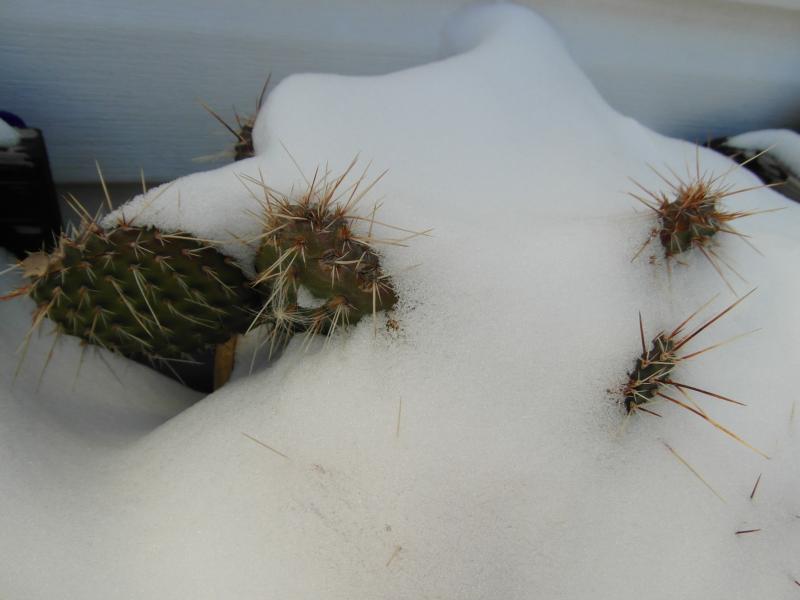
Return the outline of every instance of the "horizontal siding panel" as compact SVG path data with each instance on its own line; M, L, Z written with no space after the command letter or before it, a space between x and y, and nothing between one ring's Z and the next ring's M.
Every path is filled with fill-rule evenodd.
M266 0L226 4L209 1L136 2L120 0L70 2L6 0L0 8L0 107L23 115L30 125L43 128L58 182L93 180L95 157L112 181L134 181L141 166L151 180L165 180L210 166L191 160L226 148L232 139L198 106L201 98L229 118L233 104L244 114L252 111L263 80L271 70L275 82L294 72L328 72L350 74L381 74L439 58L439 30L450 14L469 1L463 0L340 2ZM579 63L612 106L663 133L696 140L758 128L800 125L800 6L792 0L753 2L717 1L581 0L529 2L552 22Z

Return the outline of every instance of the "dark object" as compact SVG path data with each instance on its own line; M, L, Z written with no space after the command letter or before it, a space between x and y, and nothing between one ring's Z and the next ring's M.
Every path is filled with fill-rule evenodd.
M248 117L241 117L236 111L235 114L237 129L228 124L220 115L204 103L200 104L224 127L237 138L233 151L234 161L239 161L255 156L254 150L252 133L257 115L263 103L265 95L271 79L271 73L267 78L263 86L257 101L255 114Z
M44 138L40 130L31 128L18 129L21 139L17 146L0 148L0 245L10 250L19 258L24 258L27 253L43 249L52 250L56 238L61 229L61 217L56 193L51 174Z
M745 167L753 173L766 184L781 184L775 186L775 190L793 201L800 202L800 173L795 173L785 164L780 161L771 152L766 152L756 158L752 158L766 149L756 150L743 149L727 145L728 138L717 138L708 143L709 147L727 156L741 164L746 162Z
M254 156L254 151L252 135L254 122L253 118L247 118L242 119L236 114L237 123L239 126L239 130L237 134L237 141L234 147L234 161L237 161L252 157Z
M27 128L26 123L18 116L12 113L5 111L0 111L0 118L6 123L12 127L19 129Z

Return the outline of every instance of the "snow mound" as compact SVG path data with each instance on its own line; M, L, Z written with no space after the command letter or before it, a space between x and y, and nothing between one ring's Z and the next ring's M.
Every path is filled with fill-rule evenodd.
M12 598L109 598L473 599L796 598L800 573L800 487L793 373L800 365L800 279L800 209L766 188L731 197L731 210L786 208L740 221L764 256L729 234L718 249L749 282L731 281L741 291L757 286L759 291L691 343L694 350L759 327L758 332L681 365L674 377L747 403L746 407L693 395L709 414L770 455L767 461L677 406L659 406L660 418L637 415L625 424L615 393L641 350L637 314L641 311L648 336L672 327L717 293L722 293L707 315L735 300L711 266L697 255L671 270L631 258L653 227L653 217L622 192L633 189L628 176L656 190L663 184L646 164L682 170L696 160L740 188L758 184L753 176L716 153L656 134L611 110L573 63L547 23L523 8L504 5L472 9L460 15L446 32L447 57L439 62L379 77L297 75L284 80L265 101L255 127L256 158L184 178L136 199L119 211L142 222L222 240L248 265L253 250L232 240L258 236L256 178L283 192L304 185L295 163L309 176L319 164L338 172L358 153L378 171L391 167L372 197L382 202L380 220L413 229L434 228L434 235L382 250L402 297L399 333L374 333L367 322L304 351L297 339L273 365L232 383L150 432L118 441L112 453L88 440L78 453L66 453L78 440L13 437L0 477L17 495L4 495L0 577ZM114 395L114 382L98 381L93 388ZM665 444L703 476L713 494ZM93 407L75 407L75 414L91 419ZM66 475L58 475L63 455L71 459ZM40 486L51 493L30 503ZM6 411L19 401L5 395ZM41 462L20 467L33 454ZM153 389L133 393L152 399Z

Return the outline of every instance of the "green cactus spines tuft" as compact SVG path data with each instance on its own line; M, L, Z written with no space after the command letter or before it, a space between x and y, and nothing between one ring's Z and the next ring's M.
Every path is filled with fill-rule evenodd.
M57 324L59 331L132 358L158 360L189 358L210 346L225 342L234 334L245 331L251 318L248 308L254 305L254 293L244 275L234 261L201 241L181 233L166 234L154 228L138 227L122 224L106 232L92 222L74 239L62 237L55 252L48 256L37 254L24 261L22 266L31 281L27 294L39 305L37 313L46 316Z

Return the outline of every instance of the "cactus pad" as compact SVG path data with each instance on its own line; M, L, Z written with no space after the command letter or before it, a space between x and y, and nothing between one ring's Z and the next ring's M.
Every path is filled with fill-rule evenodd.
M630 413L640 407L656 400L661 387L665 385L671 372L675 369L678 361L674 352L675 344L673 337L661 332L653 339L649 350L643 345L642 354L635 361L634 369L628 374L629 380L623 391L623 401L626 412Z
M207 105L202 104L205 109L224 127L236 138L232 152L234 161L239 161L255 156L253 141L253 130L257 114L260 109L270 82L271 75L267 77L257 101L255 114L243 117L236 112L234 115L236 123L236 128L229 124L216 112ZM230 151L224 153L230 157Z
M720 431L761 455L767 456L712 418L688 395L691 391L716 399L739 405L743 404L726 396L675 380L672 375L675 368L682 362L719 347L721 343L714 344L705 348L679 355L680 350L702 332L724 316L751 294L753 290L714 316L695 328L689 333L684 333L684 328L704 307L689 316L669 333L660 332L652 340L648 349L645 340L644 328L640 313L639 320L640 337L642 352L635 362L633 370L628 373L628 381L622 388L622 404L628 414L640 411L658 416L650 407L660 401L665 401L678 406L698 416ZM675 398L677 394L685 399Z
M264 288L267 301L260 314L260 319L268 321L274 326L274 335L285 341L292 333L300 331L329 334L338 326L356 323L365 316L390 308L397 302L397 296L390 280L383 270L370 233L359 235L361 217L356 216L351 210L363 193L357 194L357 185L352 188L347 202L338 203L334 200L344 179L344 175L332 181L320 184L311 183L307 191L297 200L270 191L265 206L263 241L256 257L256 268L259 274L256 283ZM315 306L301 306L297 296L301 286L320 302Z
M233 261L208 245L185 234L166 234L154 229L121 224L107 232L91 222L73 239L63 236L52 255L33 254L21 264L31 283L25 290L38 306L35 322L46 316L57 324L59 331L132 358L156 360L188 358L211 345L225 342L235 333L244 331L251 320L247 309L253 304L254 293L243 274Z
M734 189L723 181L726 174L715 175L700 172L699 158L694 172L688 171L685 179L670 170L672 179L655 172L667 186L667 191L652 191L633 181L645 195L629 194L657 215L657 224L634 257L638 256L656 237L662 246L664 258L668 261L676 256L696 248L714 268L729 288L733 289L723 273L723 267L736 273L715 248L718 234L732 234L747 241L745 237L732 226L732 221L766 211L725 211L721 202L727 197L757 188ZM656 257L652 256L650 261L655 261Z

